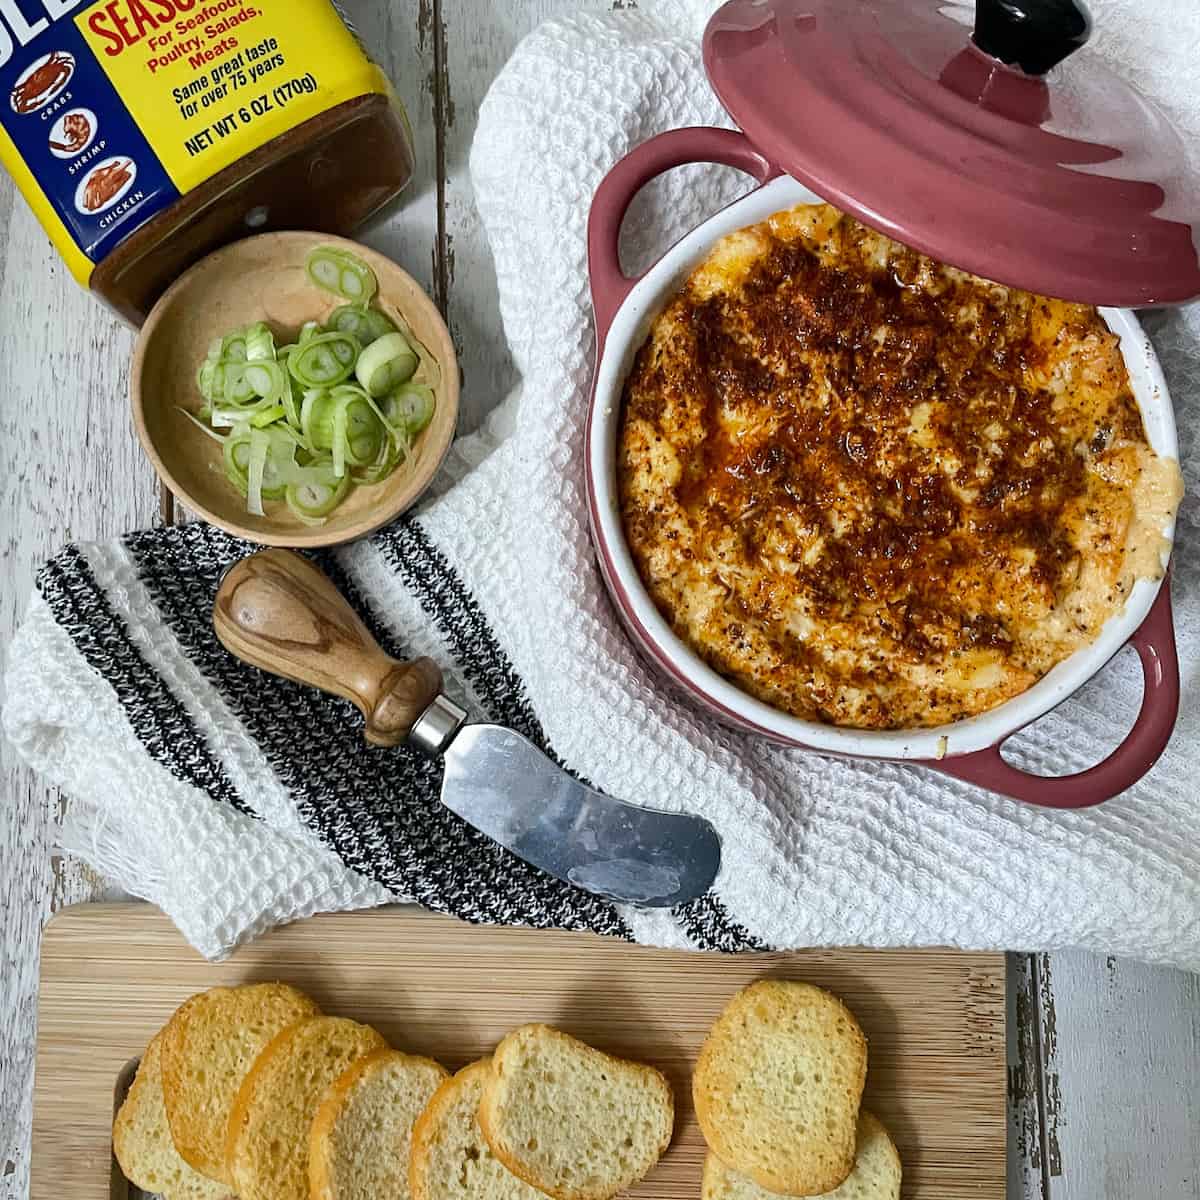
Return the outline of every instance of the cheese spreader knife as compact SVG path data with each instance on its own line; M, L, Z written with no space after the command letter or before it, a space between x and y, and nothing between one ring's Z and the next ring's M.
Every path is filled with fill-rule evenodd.
M712 825L703 818L648 809L606 796L571 777L524 736L498 725L467 723L467 713L442 694L442 670L427 656L405 663L388 657L329 578L306 558L288 550L270 549L250 555L228 568L219 586L212 617L216 635L228 651L252 666L351 700L364 715L366 740L380 747L393 747L405 740L427 754L445 758L441 801L466 821L526 861L556 877L613 901L648 907L671 907L705 894L717 874L721 861L720 841Z

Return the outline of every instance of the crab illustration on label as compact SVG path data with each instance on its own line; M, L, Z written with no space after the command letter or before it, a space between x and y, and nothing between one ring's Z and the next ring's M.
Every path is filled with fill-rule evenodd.
M75 69L75 58L67 52L56 50L35 63L29 71L19 79L10 94L10 102L14 111L20 114L35 112L56 97L71 79Z

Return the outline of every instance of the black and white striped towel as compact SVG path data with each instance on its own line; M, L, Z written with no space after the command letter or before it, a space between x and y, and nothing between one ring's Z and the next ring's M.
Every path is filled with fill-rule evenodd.
M73 797L66 843L111 877L162 906L201 952L214 957L271 926L309 913L406 899L471 920L586 929L652 943L715 949L842 944L1041 948L1075 945L1200 968L1200 679L1200 515L1190 498L1181 514L1174 583L1184 665L1184 711L1172 747L1153 773L1128 795L1087 813L1038 811L902 764L840 762L776 748L732 733L675 699L642 663L617 626L591 559L582 482L582 432L592 348L584 262L586 203L605 169L635 143L667 127L725 120L704 80L696 40L708 3L643 1L637 10L549 23L522 44L483 105L471 164L481 213L493 247L505 326L525 390L461 451L456 483L418 517L320 559L393 654L429 654L448 668L448 691L475 714L517 727L597 786L627 799L704 813L721 831L726 862L713 894L679 911L650 913L614 907L541 875L466 827L438 804L439 766L405 749L369 749L352 706L263 675L228 658L211 635L210 610L220 570L249 548L202 524L133 535L117 543L69 548L48 565L10 658L4 726L21 754ZM1023 762L1048 771L1076 770L1099 758L1125 731L1140 694L1136 671L1120 659L1098 680L1018 740ZM1104 8L1108 53L1149 62L1144 82L1166 99L1189 73L1200 17L1114 0ZM722 171L695 170L670 176L643 198L628 224L635 261L693 225L741 186ZM1200 466L1192 431L1200 414L1200 309L1155 317L1152 327L1177 401L1189 488ZM1200 139L1200 100L1175 112Z

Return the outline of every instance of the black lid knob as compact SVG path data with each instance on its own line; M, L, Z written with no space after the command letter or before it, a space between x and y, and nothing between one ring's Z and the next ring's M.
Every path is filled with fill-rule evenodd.
M981 50L1008 65L1019 67L1028 74L1041 75L1086 43L1092 28L1091 16L1082 0L977 0L973 41Z

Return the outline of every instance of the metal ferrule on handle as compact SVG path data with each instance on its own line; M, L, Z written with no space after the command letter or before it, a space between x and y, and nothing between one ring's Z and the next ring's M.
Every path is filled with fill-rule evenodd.
M444 753L465 722L468 713L443 695L439 695L421 715L414 724L408 736L408 743L434 758Z

